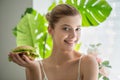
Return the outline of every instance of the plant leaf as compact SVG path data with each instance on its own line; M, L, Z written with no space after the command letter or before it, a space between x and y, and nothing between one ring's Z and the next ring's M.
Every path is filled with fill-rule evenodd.
M17 32L16 30L17 34L17 38L16 36L17 40L17 46L26 45L32 46L35 47L34 42L35 44L35 38L36 40L35 35L34 33L36 28L34 27L36 26L33 27L35 20L34 21L34 16L29 14L26 14L20 21L17 26L17 30L16 28Z
M109 78L104 76L103 79L104 80L109 80Z
M56 6L56 2L53 2L49 8L48 7L48 11L50 11Z
M78 50L76 51L80 50L81 44L82 43L77 43L75 46L75 50Z
M66 3L69 4L77 8L79 11L82 17L82 26L87 26L85 27L90 26L96 26L100 24L101 23L106 20L106 19L109 15L112 9L110 5L108 4L106 0L80 0L80 2L79 4L79 0L73 0L73 3L72 0L66 0L65 4Z
M51 48L51 44L50 43L49 45L47 40L50 40L48 41L52 42L52 39L47 39L49 38L48 37L50 38L49 36L47 37L45 36L48 35L47 30L47 22L44 16L39 14L40 13L38 13L34 11L35 12L30 13L26 13L21 19L17 26L13 29L13 33L15 34L16 38L16 40L17 46L28 45L32 46L37 48L37 52L39 53L41 58L45 58L49 56L51 53L50 54L51 50L51 49L48 50L46 47L46 45L50 47L49 48Z
M110 63L109 65L109 61L105 60L107 61L102 62L102 66L108 67L111 68Z

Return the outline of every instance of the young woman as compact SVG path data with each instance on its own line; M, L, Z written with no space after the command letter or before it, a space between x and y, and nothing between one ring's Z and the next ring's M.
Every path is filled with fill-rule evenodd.
M74 47L75 45L78 41L80 37L81 31L81 23L82 18L78 11L73 7L69 5L65 4L59 4L61 5L57 5L51 12L46 15L46 17L49 23L48 30L49 34L51 35L53 40L53 44L52 53L50 57L46 59L39 61L34 61L30 60L27 56L23 55L23 57L21 57L17 54L11 54L9 55L12 59L13 62L17 63L17 64L26 68L26 79L29 80L97 80L98 78L98 66L95 58L89 55L83 55L80 53L74 50Z

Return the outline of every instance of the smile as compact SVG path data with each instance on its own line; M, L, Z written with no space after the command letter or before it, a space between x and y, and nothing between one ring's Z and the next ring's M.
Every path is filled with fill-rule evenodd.
M64 40L64 42L68 44L70 46L74 46L74 45L76 41L70 41Z

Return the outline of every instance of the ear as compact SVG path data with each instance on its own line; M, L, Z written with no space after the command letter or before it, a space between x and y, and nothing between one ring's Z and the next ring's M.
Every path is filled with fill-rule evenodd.
M51 36L53 34L53 30L49 25L48 27L48 32Z

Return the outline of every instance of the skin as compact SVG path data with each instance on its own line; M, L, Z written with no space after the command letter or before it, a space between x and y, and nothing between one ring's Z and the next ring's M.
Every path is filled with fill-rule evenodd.
M80 74L81 80L97 80L98 78L98 66L96 60L93 56L87 55L82 56L79 52L75 51L74 48L75 45L79 39L81 31L80 25L81 23L81 19L80 15L77 15L73 16L66 16L62 18L55 24L54 29L49 26L48 29L49 34L52 36L53 40L53 47L52 54L49 58L42 60L46 74L49 80L77 80L78 72L78 65L80 57L83 56L82 57L80 65ZM13 62L17 63L17 64L26 68L26 79L29 80L42 80L42 78L43 72L41 71L39 63L37 61L33 61L29 60L29 58L24 55L21 59L17 54L10 54L8 55L12 58Z

